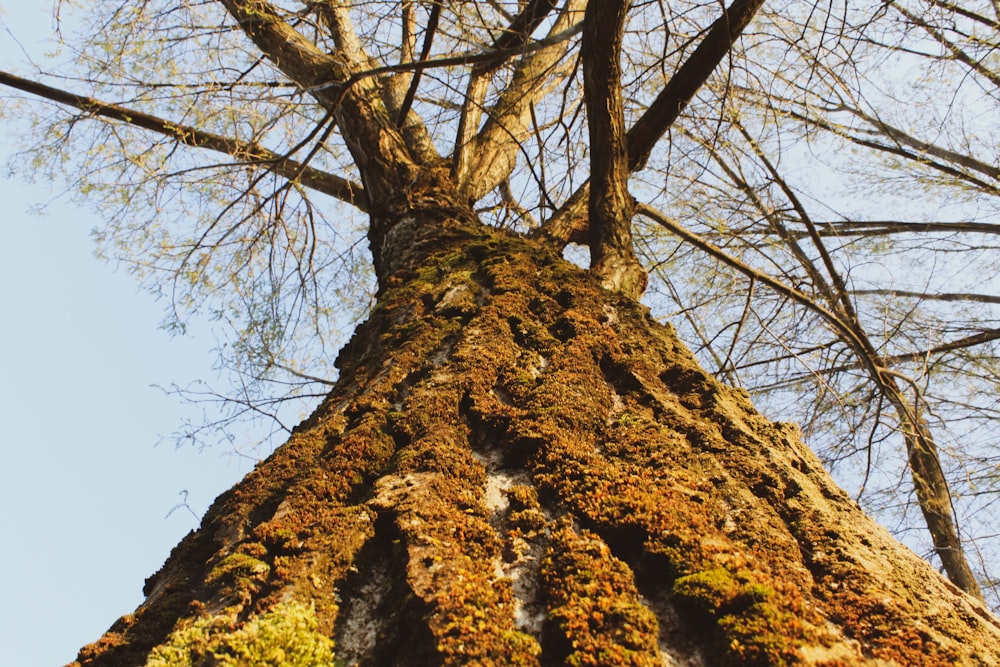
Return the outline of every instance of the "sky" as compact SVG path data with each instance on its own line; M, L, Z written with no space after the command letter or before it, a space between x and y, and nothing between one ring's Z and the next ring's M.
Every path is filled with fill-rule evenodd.
M252 463L223 449L178 448L163 439L176 429L190 409L153 386L214 378L214 338L207 324L194 322L186 336L172 338L158 327L164 307L139 290L130 275L96 259L90 233L102 220L59 195L52 184L33 183L8 174L12 135L25 130L0 124L0 385L0 545L0 571L5 574L4 599L0 607L0 665L26 667L61 665L73 660L79 647L97 639L119 616L132 611L142 600L143 581L160 567L174 545L198 523L186 508L171 512L185 497L199 517L216 496L247 473ZM0 69L16 71L24 56L11 34L37 57L45 52L43 40L51 25L51 3L0 1ZM0 106L7 102L8 91L0 89Z

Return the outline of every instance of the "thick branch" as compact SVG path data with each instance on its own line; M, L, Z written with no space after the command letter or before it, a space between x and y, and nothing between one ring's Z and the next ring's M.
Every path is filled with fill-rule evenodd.
M622 41L629 4L628 0L607 0L589 3L585 15L581 54L584 74L584 95L587 110L590 152L591 186L588 208L590 225L589 242L591 253L591 268L606 288L620 291L638 299L645 290L647 278L634 253L631 227L634 205L627 186L629 174L622 93L620 60Z
M416 167L403 138L391 120L382 100L378 83L372 76L351 80L348 65L344 59L323 52L286 22L268 0L220 0L245 33L274 65L314 96L326 109L335 113L345 141L360 171L374 209L392 209L398 206L403 184L411 179Z
M373 76L377 78L379 92L390 118L394 119L413 158L423 164L433 164L440 158L424 123L418 114L410 109L402 111L410 80L417 79L422 68L409 69L393 73L382 68L366 51L351 20L349 6L344 3L315 3L313 7L333 38L337 49L337 57L343 60L352 75L344 85L351 86L363 77ZM404 2L403 7L402 63L413 64L410 29L414 21L412 3Z
M477 61L471 71L461 112L454 150L454 161L453 170L460 180L463 174L468 174L474 143L474 136L480 125L484 110L484 103L489 81L489 74L497 69L506 59L506 54L525 47L531 34L541 22L556 6L555 0L530 0L523 10L513 18L509 26L494 42L488 52L496 52L498 57Z
M455 174L460 189L467 198L475 201L491 191L507 178L515 167L520 142L531 133L530 107L569 74L570 64L560 64L570 46L569 38L575 33L574 29L586 0L569 0L549 30L546 46L526 53L518 64L509 84L505 87L495 104L484 111L487 119L477 134L467 141L463 135L471 136L477 124L475 118L481 114L472 107L481 104L485 83L480 81L475 93L480 99L468 98L465 103L469 118L465 119L456 156Z
M695 94L730 50L752 18L763 4L763 0L735 0L712 25L693 53L676 72L657 97L628 132L628 145L629 167L631 171L639 171L644 167L655 144L672 125ZM584 203L588 201L586 190L591 186L588 180L538 232L562 247L571 239L580 235L580 230L586 223Z
M633 171L641 170L645 165L654 146L669 128L726 55L730 53L733 45L759 9L763 4L763 0L735 0L713 24L705 37L687 60L677 71L654 101L628 132L630 167Z
M314 168L256 144L244 142L173 122L135 110L72 93L0 71L0 84L4 85L78 109L94 116L120 121L138 127L156 132L189 146L208 149L223 153L246 163L262 166L285 178L295 181L306 187L349 203L365 211L368 207L366 193L360 185L343 178Z
M512 19L510 24L494 42L490 49L499 53L520 49L526 45L531 34L540 26L542 22L557 6L557 0L529 0L522 10ZM492 62L480 64L477 69L482 73L497 68L503 61L502 57Z

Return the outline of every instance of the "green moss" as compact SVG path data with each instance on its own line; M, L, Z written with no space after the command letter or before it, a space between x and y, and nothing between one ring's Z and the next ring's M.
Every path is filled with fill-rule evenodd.
M720 609L728 605L736 598L740 591L740 584L726 568L714 568L678 578L673 585L674 596L695 607L699 610L713 616L717 615Z
M784 666L798 662L798 654L795 644L801 632L797 619L790 614L780 611L773 605L765 603L757 603L737 614L726 615L719 620L719 626L729 641L728 646L730 653L736 656L740 664L755 665Z
M775 595L775 591L772 587L762 584L746 584L742 589L741 594L744 598L753 602L763 602L769 599Z
M318 632L318 620L312 607L296 602L278 604L267 612L236 628L236 614L222 614L203 618L173 632L166 643L154 649L147 659L146 667L196 667L202 665L222 667L315 667L334 664L333 644L332 640Z
M754 574L748 571L739 571L734 574L724 568L714 568L678 578L673 584L673 592L675 597L713 616L749 607L754 604L764 602L775 595L774 588L754 581Z
M408 280L404 289L422 288L428 285L437 286L444 277L450 277L456 276L470 280L472 275L471 271L464 271L456 270L457 267L469 262L469 257L463 248L455 251L440 253L431 257L424 263L416 269L412 277Z
M725 651L733 662L746 665L785 665L795 661L797 656L795 645L802 632L798 619L771 601L777 595L773 587L753 581L753 574L748 571L731 572L723 568L714 568L678 578L672 587L675 599L684 602L713 619L725 640Z
M244 553L234 553L223 559L206 577L206 582L209 586L233 584L237 584L250 579L264 579L270 571L270 565L265 562Z
M614 427L626 430L633 429L639 426L647 424L647 420L631 412L626 411L617 418L613 423Z

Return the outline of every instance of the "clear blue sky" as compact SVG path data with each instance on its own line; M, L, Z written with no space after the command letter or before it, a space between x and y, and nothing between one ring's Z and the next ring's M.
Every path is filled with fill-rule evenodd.
M128 274L96 261L88 232L102 221L64 200L52 201L55 194L47 183L26 184L22 179L5 177L12 146L3 139L24 129L0 126L0 354L0 422L3 426L0 472L0 572L4 573L4 599L0 607L0 665L15 667L53 666L72 661L79 646L95 640L118 616L131 611L141 602L143 580L159 568L173 545L197 523L186 510L167 515L187 489L190 504L201 515L214 497L247 472L249 464L222 450L175 449L171 443L156 444L180 424L186 408L151 385L213 378L212 332L195 324L191 336L173 339L157 328L163 308L135 286ZM7 28L36 55L45 52L39 41L51 27L51 3L0 1L0 69L11 69L23 59ZM48 204L41 216L29 211L40 204ZM9 93L0 89L0 106Z

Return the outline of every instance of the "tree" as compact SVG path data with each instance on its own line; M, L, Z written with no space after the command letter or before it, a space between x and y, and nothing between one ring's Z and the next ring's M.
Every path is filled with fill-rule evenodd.
M666 660L728 664L997 664L1000 626L984 606L962 549L939 456L921 404L869 335L823 238L835 225L816 224L769 153L767 117L777 108L809 128L840 128L785 106L779 89L763 103L737 75L767 72L753 47L777 41L767 29L787 19L805 31L816 15L763 15L758 0L737 0L730 6L565 2L444 4L222 1L168 6L150 2L105 9L80 57L93 97L2 73L0 82L78 110L52 126L37 155L66 154L83 188L118 210L104 241L143 259L144 277L188 308L225 286L226 305L207 304L242 333L232 357L262 370L331 386L319 407L278 450L218 501L146 586L147 602L79 655L80 664L313 664L334 659L348 663L659 664ZM877 527L832 480L792 427L762 419L742 390L727 387L706 373L669 326L659 324L637 300L668 262L662 228L739 273L818 315L838 339L822 349L849 355L846 369L893 409L938 556L963 593ZM689 181L732 201L729 211L756 209L807 276L788 285L742 258L765 247L756 227L739 233L750 253L688 231L652 206L669 188L648 184L651 175L686 178L692 164L702 173ZM309 190L363 210L376 302L338 358L339 380L290 361L303 329L323 334L341 281L329 277L352 263L351 221L340 223ZM164 228L167 199L194 195L201 206L176 208L189 225ZM106 118L84 155L73 143L80 120ZM586 272L559 257L574 240L590 249ZM666 145L695 158L673 169L674 156L650 168ZM231 157L220 166L182 148L208 149ZM119 87L134 97L121 105L97 99ZM790 201L787 211L773 216L772 187ZM766 171L764 184L748 179L749 157ZM906 146L905 135L885 123L880 134ZM734 342L718 370L737 371ZM761 326L800 314L785 307ZM144 203L154 218L135 222ZM789 229L788 210L805 229ZM917 155L936 154L918 140Z

